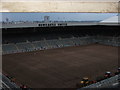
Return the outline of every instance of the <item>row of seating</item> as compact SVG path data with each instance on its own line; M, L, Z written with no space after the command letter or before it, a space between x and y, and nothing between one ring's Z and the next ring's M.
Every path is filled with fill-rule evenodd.
M120 38L118 37L101 37L97 38L97 41L101 44L113 46L120 46L120 39L119 41Z
M87 36L85 37L81 37L75 38L77 37L69 38L62 39L46 40L39 41L27 42L22 43L10 44L3 44L2 48L3 50L3 54L15 53L22 52L26 52L38 50L50 49L54 48L58 48L72 46L86 45L96 43L96 42L101 44L108 45L116 46L120 46L120 42L118 42L118 41L115 37L114 40L111 36L111 38L105 37L107 38L103 37L105 38L101 37L101 38L96 37L98 38L92 37Z
M80 89L76 89L79 90L84 90L86 88L118 88L118 85L120 85L119 82L120 78L120 74L117 75L112 77L101 81L91 85L84 87Z

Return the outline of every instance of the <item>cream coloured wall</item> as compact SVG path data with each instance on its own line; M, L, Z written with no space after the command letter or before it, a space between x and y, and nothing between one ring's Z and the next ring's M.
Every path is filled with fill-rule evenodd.
M98 0L86 0L88 1L84 0L85 1L81 0L66 0L68 1L62 0L47 0L31 1L27 2L26 0L22 0L22 1L19 0L19 2L14 0L12 0L14 1L10 0L8 3L7 0L3 1L0 4L3 7L0 10L0 12L98 12L102 13L107 12L118 12L118 0L103 0L105 1L101 0L102 1Z

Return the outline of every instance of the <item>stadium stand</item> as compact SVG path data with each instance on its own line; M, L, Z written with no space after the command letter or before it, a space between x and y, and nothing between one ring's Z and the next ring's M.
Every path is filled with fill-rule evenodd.
M2 77L0 73L0 90L2 89Z
M120 74L115 76L114 76L110 78L103 80L94 84L92 84L88 86L78 89L79 90L83 90L87 88L118 88L118 87L120 84L119 85L120 78Z
M42 49L47 49L48 47L47 43L44 41L38 41L40 42L36 42L36 45ZM36 46L35 48L37 48Z
M0 45L0 54L2 51L2 45Z
M58 40L47 40L46 42L48 46L48 48L57 48L58 42Z
M113 27L109 26L104 26L100 25L102 26L75 26L57 27L44 27L29 28L31 27L23 28L12 28L4 29L3 27L3 45L2 50L3 48L3 54L15 53L22 52L27 52L37 50L41 50L54 48L58 48L72 46L86 45L91 44L97 43L100 44L116 46L120 46L120 40L117 40L120 38L119 34L118 27L114 26ZM109 33L108 31L109 28Z
M31 43L17 43L16 45L19 51L24 51L22 52L27 51L25 52L29 51L33 51L34 49L34 48Z
M67 39L69 38L60 40L59 39L59 43L61 43L63 47L72 46L74 45L71 40L72 39Z
M18 88L21 88L13 82L10 81L6 76L1 73L0 74L0 80L1 84L0 89L4 90L8 89L6 90L12 90L16 88L20 89Z
M120 41L119 43L118 37L108 37L96 36L98 37L90 36L87 36L83 37L78 37L66 38L62 39L64 38L49 40L45 40L37 41L29 42L28 40L28 42L9 44L3 44L3 54L15 53L20 52L27 52L37 50L41 50L55 48L65 47L74 46L85 45L97 43L107 45L116 46L120 46Z
M17 51L17 47L16 49L15 44L5 44L3 45L2 46L3 54L6 53L7 54L12 53L16 53Z
M97 38L97 39L100 44L109 45L115 46L119 46L119 42L118 38L120 37L103 37L105 36L101 37Z

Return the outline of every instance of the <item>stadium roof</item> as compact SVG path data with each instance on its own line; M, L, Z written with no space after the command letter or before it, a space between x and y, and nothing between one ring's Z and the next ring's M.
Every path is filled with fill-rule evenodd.
M13 22L13 23L4 23L4 24L2 24L2 26L0 28L29 28L32 27L35 28L35 27L52 27L52 26L48 26L48 24L55 24L55 26L54 27L58 27L58 24L67 24L67 25L65 25L65 26L93 26L93 25L108 25L108 26L111 26L112 25L112 26L118 26L119 24L118 23L112 23L112 22L111 23L104 22L104 23L103 22L101 23L101 22L93 22L93 23L92 22L86 23L86 22L83 23L83 22L56 22L55 23L53 22L53 23L50 22L49 23L38 23L38 22L34 23L33 22L21 22L21 23L16 23L16 22ZM42 24L42 26L39 26L39 24ZM43 24L45 25L46 24L47 26L43 26ZM64 25L63 26L64 26Z
M103 23L118 23L118 16L114 16L112 17L111 17L100 22Z

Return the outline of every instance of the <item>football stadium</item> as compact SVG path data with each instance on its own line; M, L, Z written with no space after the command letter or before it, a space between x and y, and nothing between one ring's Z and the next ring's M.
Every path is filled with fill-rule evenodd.
M120 69L118 63L119 56L118 52L120 44L120 37L119 24L115 22L108 23L112 18L116 18L117 16L104 20L100 22L92 22L94 23L88 22L2 22L2 49L3 51L2 60L3 72L2 76L3 76L2 80L4 88L29 88L30 90L33 88L74 88L79 90L83 88L117 88L119 84L118 81L118 76L120 73Z

